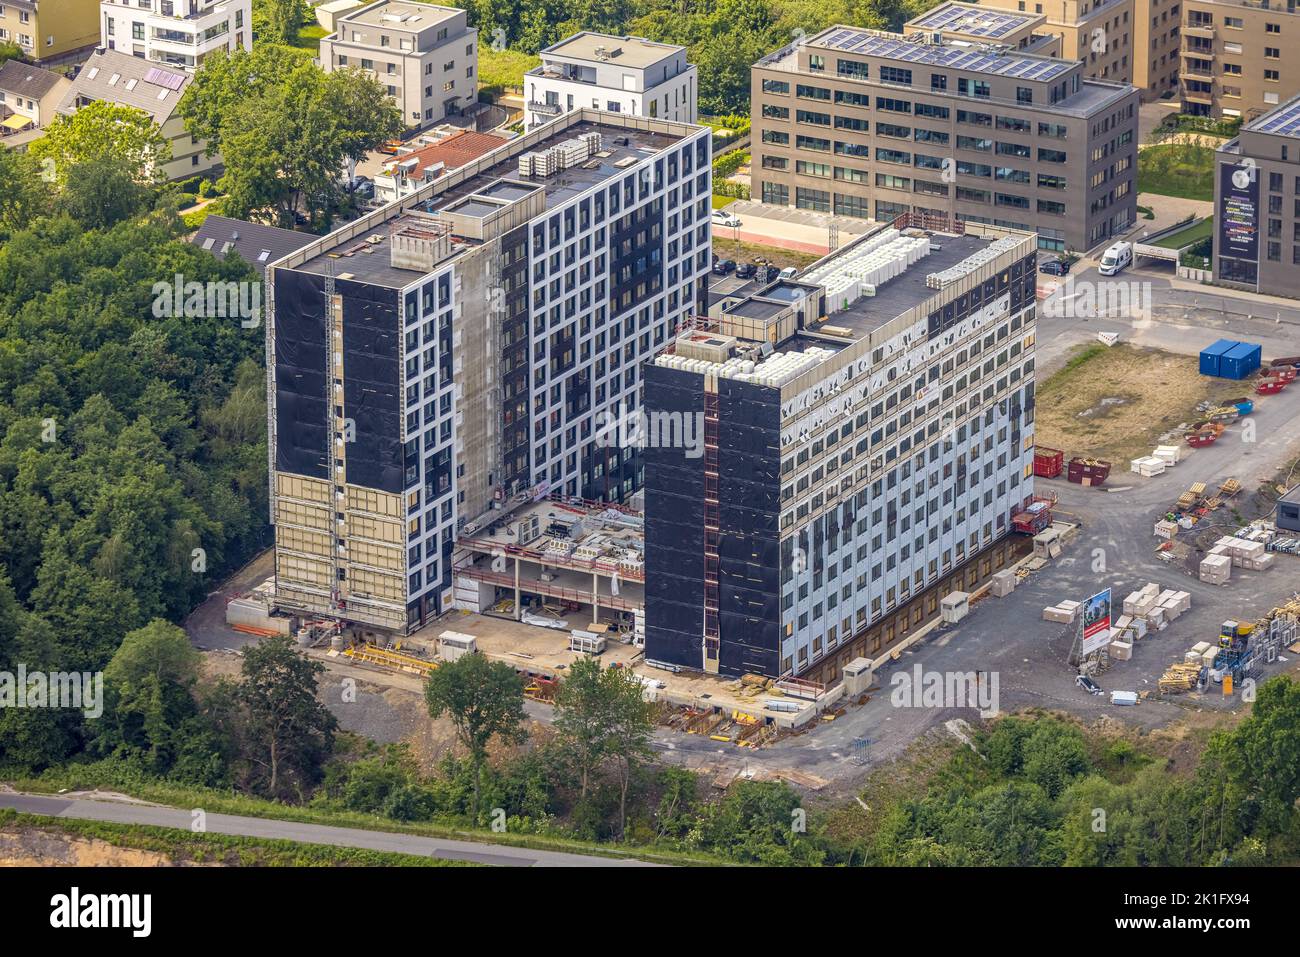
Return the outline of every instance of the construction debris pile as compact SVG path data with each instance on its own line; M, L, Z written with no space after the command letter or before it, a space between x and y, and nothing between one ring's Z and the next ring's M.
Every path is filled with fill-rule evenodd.
M1175 503L1153 527L1153 534L1163 542L1158 549L1167 552L1172 548L1173 541L1180 531L1190 530L1203 523L1217 510L1225 505L1241 491L1243 485L1235 478L1230 477L1224 481L1214 493L1207 495L1207 485L1203 482L1194 483L1180 495Z

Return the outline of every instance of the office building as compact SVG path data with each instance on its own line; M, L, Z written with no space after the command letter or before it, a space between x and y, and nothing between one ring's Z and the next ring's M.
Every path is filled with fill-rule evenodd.
M362 627L401 633L452 607L452 554L458 535L474 536L520 502L556 494L586 501L625 501L641 487L641 454L629 443L602 442L601 427L623 410L639 410L641 368L703 304L710 267L711 139L708 128L581 109L514 140L271 265L268 341L271 516L276 528L277 603L286 610L341 619Z
M1090 250L1126 230L1136 218L1136 141L1138 93L1132 85L1087 79L1080 64L999 47L945 39L942 33L901 35L848 27L833 27L761 59L752 69L753 110L751 196L765 203L885 221L909 212L1037 233L1042 249Z
M930 38L941 36L951 41L994 45L1012 48L1021 52L1057 57L1061 55L1062 42L1059 34L1047 30L1047 18L1044 14L997 9L948 0L905 23L902 30L905 36L921 35Z
M532 129L568 111L585 107L689 123L697 121L698 75L695 66L687 62L685 47L655 42L636 37L621 37L584 31L541 51L541 65L525 73L525 129Z
M1135 61L1142 58L1134 45L1135 5L1143 0L1014 0L980 0L985 9L1012 12L1031 13L1045 17L1044 30L1058 36L1061 41L1060 56L1068 60L1082 62L1084 77L1123 83L1133 82Z
M406 0L381 0L338 17L336 31L321 40L319 61L327 71L355 66L372 73L401 111L406 127L414 128L434 125L468 110L477 104L477 29L468 26L465 10Z
M251 0L134 0L100 0L101 46L147 60L152 63L196 71L207 56L217 50L250 50L252 46Z
M1214 183L1216 236L1213 245L1213 269L1215 281L1253 291L1300 298L1300 197L1300 95L1276 109L1243 125L1236 137L1216 150Z
M1028 536L1011 536L1011 518L1033 498L1035 247L1033 235L939 222L904 216L896 226L883 226L824 258L796 281L780 281L680 336L645 372L646 416L696 417L703 422L703 454L692 457L671 446L646 449L645 617L647 661L731 676L749 673L832 684L853 657L876 657L939 615L939 601L951 591L972 591L1028 546Z

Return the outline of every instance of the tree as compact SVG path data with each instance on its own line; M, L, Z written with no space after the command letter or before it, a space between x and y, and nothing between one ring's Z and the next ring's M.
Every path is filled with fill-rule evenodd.
M48 212L51 195L49 184L42 179L40 166L27 153L0 148L0 241L13 232L28 226L38 217Z
M487 748L493 737L508 745L524 740L523 679L508 664L490 661L478 653L465 655L431 672L425 687L426 702L430 716L436 719L446 714L453 724L459 743L469 752L474 778L472 816L475 826L479 823L482 771L487 755Z
M21 62L26 62L26 58L23 54L22 49L17 43L10 41L0 41L0 65L11 59Z
M644 700L644 686L630 669L605 669L605 682L609 689L609 722L606 751L614 765L620 796L620 835L626 838L627 802L628 794L633 775L641 764L651 757L650 741L654 726L652 705Z
M90 229L103 229L134 218L151 209L158 193L148 185L137 181L131 169L113 156L92 158L79 162L72 167L56 203L56 209L65 212L84 227Z
M591 776L606 755L613 703L611 697L614 688L606 681L598 659L583 656L575 661L557 690L553 725L559 736L562 753L577 774L580 800L587 797Z
M180 739L182 724L196 712L192 691L198 679L200 656L181 628L156 618L147 625L127 634L104 672L106 707L101 721L96 722L96 748L100 753L124 755L139 754L154 773L167 773L183 745Z
M258 0L254 3L252 12L253 28L260 43L272 43L292 46L297 40L300 31L308 15L307 4L302 0Z
M223 202L226 213L239 217L254 216L292 227L297 212L307 210L316 226L324 228L343 199L341 172L347 159L357 159L403 129L401 115L375 79L357 68L326 73L300 52L270 45L251 51L215 52L180 100L179 109L193 137L206 140L209 153L220 149L227 170L219 185L228 194Z
M337 720L317 699L318 680L324 666L299 654L287 637L269 637L246 650L241 670L242 676L236 696L247 729L248 759L263 771L264 792L276 798L290 792L290 785L314 780L324 759L332 752Z
M36 161L52 160L51 171L55 182L61 187L68 182L71 171L80 164L93 160L110 158L118 161L127 169L132 180L138 183L162 183L166 177L164 166L171 158L170 144L163 136L159 127L147 113L135 108L106 101L95 101L70 114L59 114L47 127L46 135L30 144L29 152Z

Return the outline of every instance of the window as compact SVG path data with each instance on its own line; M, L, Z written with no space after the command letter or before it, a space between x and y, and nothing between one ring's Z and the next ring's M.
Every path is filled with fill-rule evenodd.
M880 74L879 78L881 82L898 84L907 86L911 86L912 82L912 72L910 69L882 66L880 69Z
M827 191L798 187L796 191L796 204L797 208L823 212L830 212L830 195Z
M837 59L837 74L841 76L865 80L869 78L869 73L868 64L857 61Z
M788 95L790 91L790 82L778 80L762 79L762 92L777 95Z
M766 204L771 204L789 206L789 189L786 185L764 182L762 185L762 202Z

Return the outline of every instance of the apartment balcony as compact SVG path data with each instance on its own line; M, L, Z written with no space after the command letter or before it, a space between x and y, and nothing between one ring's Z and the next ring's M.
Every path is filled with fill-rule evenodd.
M558 116L563 112L563 108L558 104L534 101L528 101L527 106L528 110L532 112L545 114L554 116Z
M1181 93L1181 97L1184 102L1198 103L1209 105L1213 105L1214 101L1214 94L1213 89L1207 91L1195 90L1184 88Z
M1215 27L1211 24L1193 24L1190 23L1183 25L1182 30L1183 35L1212 39L1216 36Z
M1187 66L1180 66L1179 73L1179 78L1196 79L1212 82L1215 76L1214 72L1210 69L1198 68Z

